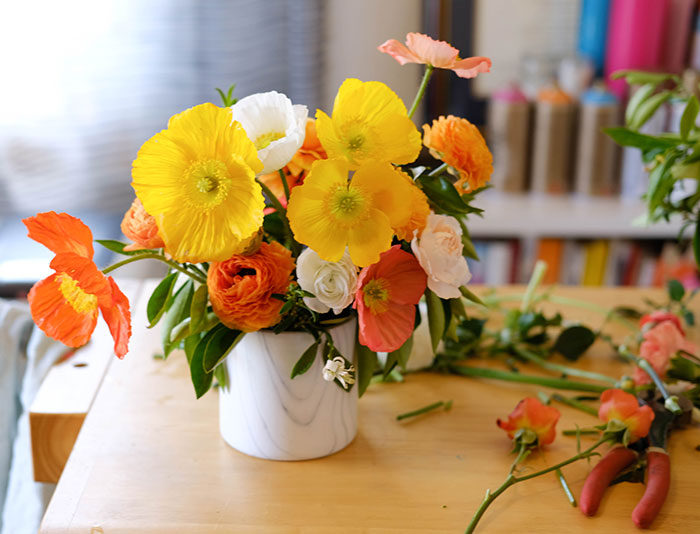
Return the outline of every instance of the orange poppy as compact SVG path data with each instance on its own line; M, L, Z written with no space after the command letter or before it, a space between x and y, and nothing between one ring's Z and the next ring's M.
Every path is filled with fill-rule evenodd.
M71 347L79 347L88 342L95 328L99 310L105 320L115 343L115 353L121 359L128 351L128 341L131 334L129 301L111 277L105 277L93 262L92 232L81 220L64 213L47 212L22 220L29 231L28 236L56 253L50 265L55 273L35 284L29 292L28 299L33 320L41 330L49 336Z

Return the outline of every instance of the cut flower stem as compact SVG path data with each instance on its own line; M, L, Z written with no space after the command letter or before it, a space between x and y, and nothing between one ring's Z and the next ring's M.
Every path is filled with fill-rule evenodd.
M449 411L452 406L452 399L447 401L439 401L423 407L416 410L404 413L396 416L396 419L400 421L401 420L413 417L427 413L438 409L444 407L444 411Z
M102 270L105 275L123 266L133 262L145 259L154 259L162 262L166 264L171 268L189 277L193 280L202 284L207 284L207 279L187 269L175 261L166 259L163 255L155 253L146 253L132 256L126 259L116 263Z
M513 346L514 352L529 362L536 364L545 369L562 373L566 375L614 384L616 384L617 380L609 376L597 373L578 369L548 361L533 353L521 347Z

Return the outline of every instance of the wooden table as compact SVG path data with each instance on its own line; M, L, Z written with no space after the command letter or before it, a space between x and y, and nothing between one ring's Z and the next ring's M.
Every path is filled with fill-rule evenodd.
M331 457L303 462L273 462L248 457L230 448L219 436L217 396L215 390L196 402L183 354L175 354L164 362L151 357L159 351L159 333L145 329L145 302L153 286L146 284L138 295L132 295L134 330L130 352L123 361L113 360L82 429L41 526L41 533L256 533L462 533L487 489L501 485L511 461L509 441L494 421L507 415L522 397L540 388L428 374L409 375L404 383L373 385L360 402L360 430L353 444ZM597 518L588 518L569 505L555 477L547 475L510 488L487 512L476 531L486 533L637 532L629 516L644 489L640 484L619 484L609 489ZM700 513L696 504L700 493L700 429L696 426L674 434L669 442L673 469L669 499L653 527L657 532L700 532ZM556 294L589 299L600 304L639 304L643 296L661 298L657 291L620 289L562 288ZM561 436L542 454L533 454L528 463L536 469L568 457L575 452L575 439ZM397 423L395 415L440 400L453 399L453 409ZM609 351L599 348L585 360L599 371L620 374L622 365L611 360ZM597 419L563 406L559 429L594 425ZM577 497L589 466L583 461L564 470ZM576 316L595 325L602 320L596 313L563 309L568 317Z

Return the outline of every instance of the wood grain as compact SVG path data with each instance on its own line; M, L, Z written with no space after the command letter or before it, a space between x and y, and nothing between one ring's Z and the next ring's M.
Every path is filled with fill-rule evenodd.
M183 354L174 354L165 362L151 358L159 349L159 333L144 329L145 303L141 300L133 311L134 331L132 350L124 361L114 362L91 409L41 526L40 533L85 533L95 529L106 534L128 533L189 534L224 532L249 533L375 534L463 532L486 489L500 485L512 460L509 441L494 421L507 415L524 395L536 393L539 388L431 374L409 375L404 383L372 386L360 401L360 429L352 444L335 455L312 461L276 462L251 458L230 448L219 435L216 391L196 402ZM545 476L510 488L486 513L477 532L579 533L590 532L617 534L637 532L629 516L644 490L639 484L618 484L607 492L597 517L587 518L569 504L554 477ZM674 433L670 440L672 479L669 498L652 530L667 533L700 532L700 518L697 507L700 429L696 426ZM660 292L618 289L559 289L557 294L591 300L607 306L640 304L643 297L660 299ZM564 459L575 452L575 439L560 436L543 454L534 454L527 462L534 470ZM586 360L587 367L610 373L630 372L601 345ZM440 400L454 400L451 412L439 412L400 423L395 415ZM596 418L563 406L559 430L595 424ZM584 461L564 469L575 495L579 494L589 466ZM574 315L600 325L600 316L588 310Z

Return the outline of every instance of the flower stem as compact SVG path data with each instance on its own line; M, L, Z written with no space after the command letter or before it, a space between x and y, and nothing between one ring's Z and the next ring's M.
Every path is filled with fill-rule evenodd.
M573 507L577 507L577 502L565 478L560 469L557 469L555 472L570 503Z
M556 401L574 408L594 416L597 417L599 412L593 408L578 401L564 396L557 393L552 395L552 399L556 400Z
M444 406L444 410L447 411L451 409L452 405L452 401L450 400L446 402L442 401L436 402L416 410L397 415L396 419L401 420L419 415L430 412Z
M426 65L426 68L421 84L415 97L412 105L408 113L408 117L412 118L419 105L422 100L426 90L428 83L433 71L433 65Z
M446 164L448 163L443 163L431 171L428 175L429 176L436 176L440 174L446 170L448 165Z
M530 362L538 365L543 368L551 371L560 372L566 375L571 376L616 384L617 380L606 375L574 368L548 361L533 353L523 348L513 346L512 348L516 354Z
M258 177L255 181L259 184L273 206L280 216L286 233L290 241L290 247L294 256L296 257L301 253L301 248L299 244L295 239L288 220L286 210L268 186L262 182Z
M517 466L517 459L514 463L506 479L500 487L493 492L488 491L476 512L472 518L464 534L470 534L474 532L477 524L490 504L509 487L517 483L549 473L553 471L558 471L563 467L577 461L591 456L595 449L608 440L607 438L600 440L588 449L579 453L572 457L555 465L532 474L520 477L513 475L514 467ZM522 455L522 445L520 454Z
M160 254L154 253L147 253L143 254L135 255L114 264L102 270L105 275L123 266L133 262L145 259L155 259L166 264L171 268L176 270L188 276L193 280L203 284L207 283L207 279L188 270L173 260L169 260Z
M290 195L290 191L286 176L283 169L279 169L278 172L281 180L285 195L285 197L288 202Z
M653 367L648 361L629 352L624 346L619 346L619 353L630 361L635 364L649 375L657 388L664 398L666 409L677 415L681 413L682 411L678 403L677 397L670 395L663 382Z
M475 377L508 381L535 384L556 389L601 393L609 388L595 384L571 381L566 379L543 377L503 371L498 370L460 365L450 365L449 369L451 373L469 377Z
M539 259L535 265L534 269L523 297L520 310L524 313L528 311L531 307L535 292L542 280L547 270L547 263Z

